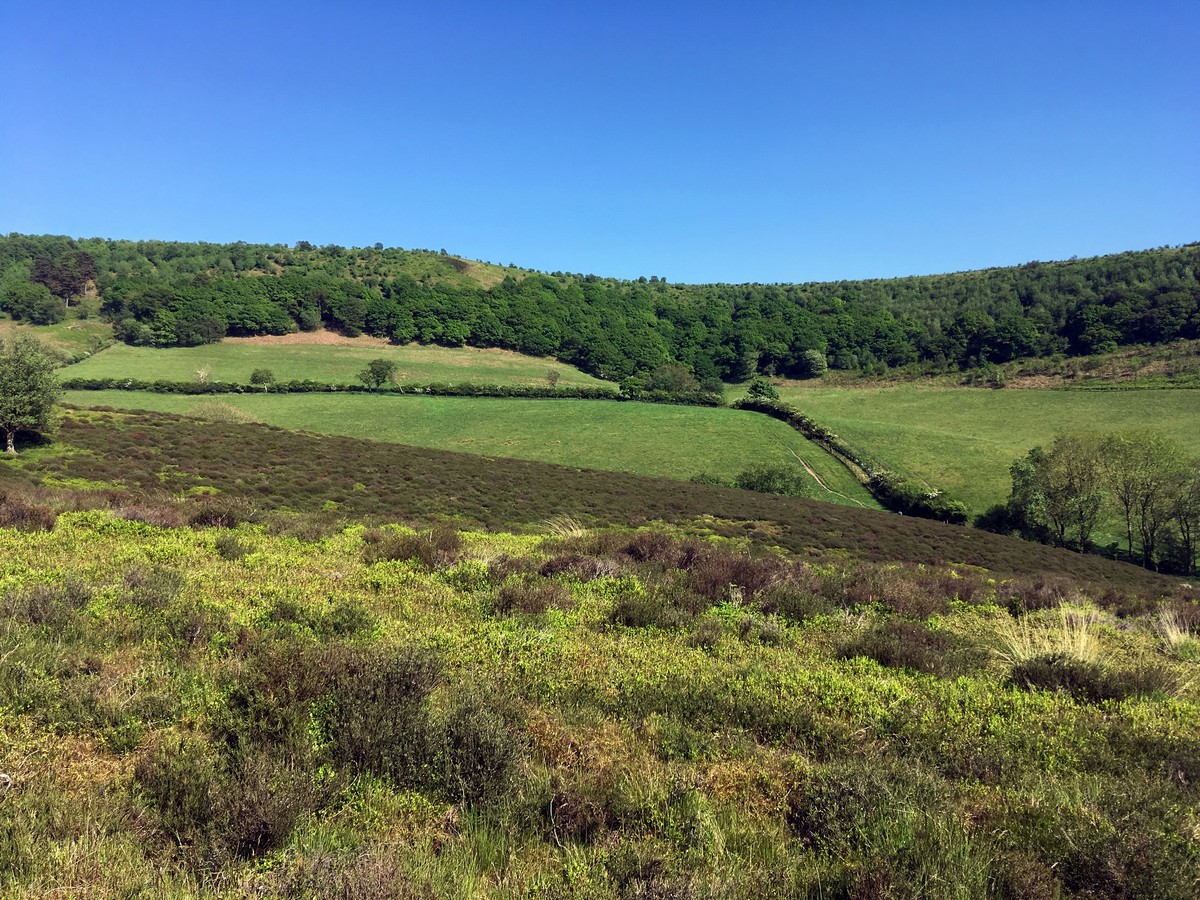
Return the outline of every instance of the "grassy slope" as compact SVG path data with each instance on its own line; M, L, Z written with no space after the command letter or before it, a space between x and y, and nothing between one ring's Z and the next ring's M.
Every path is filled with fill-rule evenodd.
M71 318L57 324L48 326L34 326L14 322L4 315L0 320L0 340L8 339L17 335L32 335L51 348L70 354L81 354L89 350L94 342L112 340L112 325L95 317L85 320Z
M833 459L785 425L764 416L734 410L600 401L561 401L305 394L224 396L220 398L264 422L286 428L396 442L410 445L557 463L572 466L685 479L703 471L729 480L755 462L796 465L794 453L805 460L832 490L853 500L816 490L830 499L878 508L864 489ZM112 391L70 392L67 399L74 404L186 412L204 402L193 397Z
M844 390L816 387L782 386L781 398L879 460L951 493L979 512L1006 498L1010 490L1009 465L1033 447L1051 443L1057 431L1155 428L1195 451L1200 427L1200 393L1186 390L1147 390L1132 392L1100 392L934 388L901 386Z
M208 370L210 380L248 384L253 370L261 368L271 369L278 380L312 380L335 383L357 383L357 375L371 359L391 359L399 365L398 380L411 383L458 382L534 385L545 385L547 370L556 369L563 385L603 386L607 384L557 360L536 358L498 349L448 348L413 344L398 348L380 340L365 337L334 344L276 343L234 339L200 347L157 349L117 344L63 371L63 377L193 381L198 370Z

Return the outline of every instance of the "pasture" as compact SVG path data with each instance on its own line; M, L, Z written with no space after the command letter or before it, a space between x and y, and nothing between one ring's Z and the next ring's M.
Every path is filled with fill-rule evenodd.
M118 344L63 370L63 377L193 381L204 371L206 380L246 384L256 369L270 369L278 381L309 380L331 383L357 384L357 375L371 360L383 358L398 363L397 380L403 383L458 383L467 381L511 385L545 385L548 370L557 370L561 384L598 387L607 384L555 359L531 357L500 349L452 348L418 345L394 346L380 339L364 336L351 339L329 332L313 332L274 337L232 338L199 347L153 348Z
M1200 424L1200 393L1188 390L1096 391L1001 390L904 385L849 390L788 384L778 388L782 399L879 461L948 492L978 513L1007 497L1011 487L1009 466L1035 446L1051 444L1058 432L1080 430L1103 432L1147 428L1156 429L1196 453Z
M761 415L727 409L610 402L605 401L478 399L396 395L328 394L264 395L244 394L216 398L265 424L317 433L355 437L497 457L509 457L584 468L686 479L702 471L728 481L755 463L799 465L799 458L808 464L830 490L814 489L813 497L878 509L877 504L836 460L784 424ZM213 398L117 391L71 391L64 398L73 405L201 414L213 408Z

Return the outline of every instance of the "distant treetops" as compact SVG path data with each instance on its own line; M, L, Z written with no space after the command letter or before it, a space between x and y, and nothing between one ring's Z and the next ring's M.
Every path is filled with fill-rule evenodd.
M114 241L14 234L0 238L0 308L18 319L45 325L60 320L84 297L114 324L117 338L138 345L192 346L234 335L277 334L328 327L353 336L364 332L400 342L502 348L557 359L613 381L649 375L664 363L681 365L700 384L755 376L818 377L828 368L880 373L890 367L969 368L1027 357L1104 352L1125 344L1200 337L1200 244L938 276L784 285L676 285L658 277L626 281L562 273L547 274L471 263L442 252L375 247L357 248L269 245Z

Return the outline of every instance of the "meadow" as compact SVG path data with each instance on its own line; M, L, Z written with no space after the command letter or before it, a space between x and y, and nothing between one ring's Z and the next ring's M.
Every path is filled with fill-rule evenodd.
M788 383L778 387L782 399L879 461L951 494L978 513L1006 499L1011 488L1009 466L1035 446L1049 446L1058 432L1079 430L1103 432L1149 428L1161 432L1197 454L1196 436L1200 433L1200 393L1190 390L1088 391L1041 390L1004 390L906 385L843 389Z
M470 381L496 384L545 385L548 370L555 370L562 385L603 387L609 384L554 359L532 357L501 349L451 348L414 344L394 346L381 339L362 336L353 339L325 331L271 337L229 338L214 344L184 348L153 348L116 344L62 371L63 377L193 381L204 371L206 380L248 384L255 369L269 369L279 381L306 380L343 384L358 384L357 374L373 359L388 359L398 364L397 380L403 383L455 383Z
M341 394L265 395L220 395L215 409L233 408L258 421L279 427L465 452L490 457L510 457L578 467L686 479L703 472L729 481L753 464L798 466L799 457L814 470L829 490L813 485L815 498L878 509L876 502L839 462L781 422L753 413L727 409L619 402ZM213 400L185 396L123 391L71 391L65 397L70 404L200 414L215 408Z

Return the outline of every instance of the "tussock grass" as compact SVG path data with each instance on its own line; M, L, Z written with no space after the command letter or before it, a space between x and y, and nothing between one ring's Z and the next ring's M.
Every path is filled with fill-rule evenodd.
M1045 656L1060 655L1085 662L1097 662L1102 658L1098 627L1105 617L1097 609L1086 607L1060 606L1050 611L997 618L994 632L998 642L996 653L1003 661L1015 665Z
M1179 610L1167 607L1159 611L1155 620L1156 630L1166 650L1181 659L1200 663L1200 635Z

